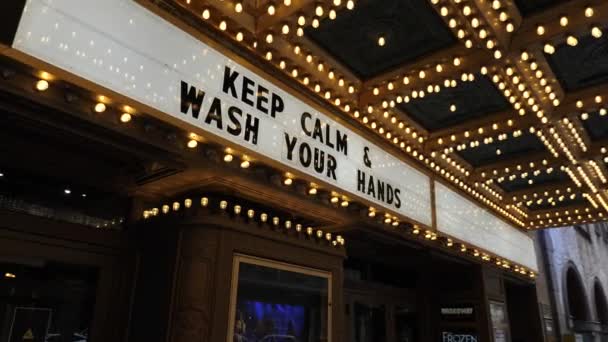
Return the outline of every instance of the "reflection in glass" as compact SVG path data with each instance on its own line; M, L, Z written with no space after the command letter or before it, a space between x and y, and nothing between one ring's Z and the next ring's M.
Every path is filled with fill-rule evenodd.
M313 275L298 272L298 268L293 267L293 271L284 269L284 264L281 269L272 267L270 263L265 261L264 266L242 261L239 265L239 269L235 311L233 341L238 342L323 342L328 341L328 297L329 279L320 275Z

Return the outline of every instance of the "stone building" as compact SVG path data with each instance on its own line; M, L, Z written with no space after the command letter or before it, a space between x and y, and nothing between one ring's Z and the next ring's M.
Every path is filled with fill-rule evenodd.
M544 274L546 283L544 287L548 295L550 309L545 308L545 323L547 336L562 336L564 341L570 340L577 341L608 341L608 307L606 293L608 289L608 223L598 223L586 225L574 226L574 230L570 228L558 228L545 230L538 233L538 242L541 246L539 256L542 260L542 266L545 270Z

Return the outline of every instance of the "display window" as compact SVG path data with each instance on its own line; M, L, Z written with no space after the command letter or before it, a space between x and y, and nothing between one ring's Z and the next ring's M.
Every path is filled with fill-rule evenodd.
M331 341L331 273L270 260L242 255L235 255L233 265L228 342L322 342Z

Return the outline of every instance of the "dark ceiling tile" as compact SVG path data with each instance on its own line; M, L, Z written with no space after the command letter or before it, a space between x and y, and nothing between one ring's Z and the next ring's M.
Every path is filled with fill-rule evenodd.
M399 65L413 60L423 55L448 47L457 41L427 0L362 0L357 2L354 11L344 10L340 12L335 20L324 19L318 29L308 29L305 34L354 72L361 78L369 78L391 69ZM378 39L381 35L386 38L386 44L382 47L378 45Z
M517 6L520 12L523 16L527 16L535 13L541 10L549 8L561 3L568 1L569 0L515 0Z
M414 120L431 132L440 129L449 127L493 113L506 110L510 108L510 104L496 88L492 82L488 77L478 74L473 82L461 82L454 88L442 88L441 92L430 94L422 98L413 99L408 103L403 103L398 106L404 111ZM450 109L451 105L455 105L456 109L453 113Z
M507 159L516 156L520 156L529 153L533 153L545 150L544 146L535 135L527 132L516 138L512 137L508 139L500 141L496 141L490 144L481 144L480 146L473 148L468 148L457 153L470 164L475 167L477 167L493 163L503 159ZM496 153L498 149L501 151L500 155Z
M601 116L598 112L594 112L589 114L589 118L583 121L583 124L591 139L595 141L608 138L608 115Z
M608 81L608 34L599 39L589 35L579 39L578 45L573 47L563 43L556 48L556 52L552 55L546 55L550 64L561 84L566 90L570 91L579 89L606 82Z
M528 188L532 186L544 185L554 183L558 184L570 180L569 176L564 172L558 169L554 169L551 173L542 172L537 176L530 175L526 178L517 177L517 178L511 181L505 181L501 183L498 183L498 186L508 193ZM529 180L533 180L532 184L529 183Z

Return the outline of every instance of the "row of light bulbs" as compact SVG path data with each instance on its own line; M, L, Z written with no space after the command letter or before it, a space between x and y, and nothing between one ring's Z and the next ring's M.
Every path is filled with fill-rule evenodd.
M603 34L602 30L598 25L593 25L590 29L590 33L593 37L597 38L601 38ZM566 34L565 40L566 44L575 47L578 43L578 38L572 34ZM569 16L564 15L559 18L559 25L562 29L566 29L569 25L570 21ZM592 20L595 15L595 11L593 7L586 7L584 10L584 17L588 19L588 20ZM543 48L543 51L548 54L554 54L556 50L555 46L549 42L546 42ZM543 24L536 24L536 34L539 36L543 36L549 32Z
M540 173L543 168L549 164L548 159L542 159L538 165L536 161L531 161L526 164L519 163L514 166L506 166L502 169L497 168L486 171L482 171L481 174L482 178L491 177L510 177L522 173L526 173L531 172L534 174ZM547 173L551 173L548 170ZM519 173L515 172L518 171Z
M383 84L379 84L371 87L371 94L375 97L382 97L386 99L381 101L385 109L389 103L390 107L394 107L395 103L408 103L411 99L420 98L424 98L426 94L439 93L443 85L444 88L456 87L458 82L455 75L463 69L463 57L454 56L450 61L444 60L438 62L424 69L413 70L387 81ZM446 75L442 82L438 82L434 84L423 85L433 72L437 76ZM471 73L464 71L460 74L459 80L463 82L475 80L475 76Z
M447 236L439 236L436 232L428 230L422 231L419 226L414 225L411 229L411 233L414 235L419 236L429 241L438 241L447 248L457 248L462 253L482 260L488 262L495 261L497 266L501 266L507 269L511 269L511 264L513 267L513 271L520 274L529 276L534 279L535 275L532 271L528 271L524 266L518 265L503 258L497 256L493 257L488 253L482 252L478 249L474 248L470 248L464 243L459 243Z
M270 215L266 212L262 212L258 215L254 209L246 209L237 203L232 206L232 211L236 217L244 213L249 220L256 220L264 224L271 224L276 228L283 228L288 231L294 228L295 232L300 233L304 233L311 237L315 236L320 240L325 240L334 246L345 246L345 240L340 234L334 237L332 233L324 231L320 229L316 229L310 226L305 227L299 223L295 223L289 219L284 219L275 215ZM168 214L172 212L178 212L182 207L182 202L176 201L171 204L164 204L159 207L147 209L143 211L142 216L145 220L164 214ZM206 208L210 206L212 201L209 197L201 197L199 202L201 207ZM220 200L217 207L223 211L228 211L230 206L227 200ZM190 209L194 204L193 199L187 198L183 200L183 209Z
M493 53L494 59L500 59L504 56L502 52L499 48L499 45L490 27L481 14L477 12L477 7L475 3L467 0L460 0L454 3L446 3L442 4L440 0L432 0L431 2L437 7L439 13L444 19L450 28L455 32L456 36L464 42L465 47L470 48L474 47L472 39L479 40L482 45ZM504 26L504 30L510 33L515 30L514 25L507 12L503 8L498 8L497 22ZM467 25L461 25L458 18L467 22Z
M537 229L549 227L553 226L556 224L566 224L571 225L588 223L599 219L604 219L604 215L603 212L597 212L595 213L588 213L585 215L580 214L575 216L560 217L554 218L556 219L551 218L547 219L548 220L543 219L535 221L534 220L530 222L531 228Z
M119 117L120 122L127 123L131 121L135 110L128 106L124 106L122 111ZM100 102L98 102L93 106L92 110L96 113L103 113L107 110L108 106L104 101L108 100L103 96L99 97ZM40 92L43 92L48 90L50 86L49 81L45 79L39 79L35 84L35 89ZM47 72L43 72L44 75L48 75L50 76Z
M521 54L519 62L523 67L525 71L532 76L527 80L533 84L531 85L536 85L537 89L542 89L540 96L543 99L548 99L552 103L554 107L559 106L561 102L554 87L549 83L556 83L555 79L548 80L546 76L551 74L551 71L548 65L540 63L535 59L532 53L524 50ZM537 113L537 117L540 118L542 123L547 123L547 121L543 121L543 116L538 114L539 109L533 108L531 109Z

